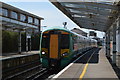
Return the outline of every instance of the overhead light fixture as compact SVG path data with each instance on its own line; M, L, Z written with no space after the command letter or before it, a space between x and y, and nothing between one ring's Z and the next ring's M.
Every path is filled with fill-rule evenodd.
M89 14L89 18L93 18L93 15L91 14Z
M108 16L109 19L113 19L113 16Z
M95 23L92 23L92 26L95 26Z

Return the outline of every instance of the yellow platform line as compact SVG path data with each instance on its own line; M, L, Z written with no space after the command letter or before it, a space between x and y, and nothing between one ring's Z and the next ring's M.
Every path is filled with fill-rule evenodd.
M90 60L95 52L95 50L92 55L91 55L84 68L79 78L79 80L82 80L87 70L88 64ZM97 51L97 50L96 49L96 51Z
M79 78L81 80L82 80L82 79L84 76L86 72L88 65L88 63L87 63L84 68L82 73Z

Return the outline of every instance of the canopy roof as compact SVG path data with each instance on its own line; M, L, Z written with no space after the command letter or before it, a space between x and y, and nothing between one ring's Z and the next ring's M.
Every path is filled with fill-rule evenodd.
M119 9L120 10L118 5L119 1L116 2L112 0L50 0L51 2L52 3L60 10L66 15L80 27L83 28L96 30L101 31L105 31L103 32L107 31L107 30L118 17L119 13Z

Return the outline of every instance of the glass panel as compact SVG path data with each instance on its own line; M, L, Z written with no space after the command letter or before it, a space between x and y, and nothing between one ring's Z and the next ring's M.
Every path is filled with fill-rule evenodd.
M17 13L12 11L11 14L11 18L18 19L18 17Z
M33 18L32 17L28 17L28 23L33 23Z
M20 14L20 21L27 21L26 18L26 16L22 14Z
M49 44L49 35L47 34L43 34L42 37L42 48L48 48Z
M2 9L2 12L3 16L8 16L8 10L6 9Z
M0 15L2 15L2 8L0 8Z
M69 49L69 35L63 34L61 36L61 46L60 44L61 48L62 49Z
M35 24L38 25L39 25L39 20L35 18L34 21Z

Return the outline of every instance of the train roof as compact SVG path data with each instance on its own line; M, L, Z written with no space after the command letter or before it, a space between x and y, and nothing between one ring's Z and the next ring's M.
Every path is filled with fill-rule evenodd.
M86 37L76 33L69 30L63 27L55 26L54 27L50 27L43 31L43 33L47 31L54 30L61 30L72 34L86 39L88 40L97 41L88 37Z
M55 26L54 27L50 27L43 31L44 32L52 30L61 30L66 32L71 33L75 35L81 36L83 35L80 35L67 29L63 27Z
M56 26L52 27L48 27L46 30L42 31L44 32L52 30L62 30L67 32L71 32L67 29L62 27Z

